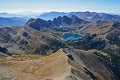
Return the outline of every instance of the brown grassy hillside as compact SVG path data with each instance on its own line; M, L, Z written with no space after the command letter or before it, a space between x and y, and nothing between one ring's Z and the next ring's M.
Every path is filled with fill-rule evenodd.
M40 56L22 56L18 56L8 57L5 59L0 60L0 78L3 80L5 79L10 80L92 80L90 79L99 80L117 80L116 74L115 76L114 71L112 74L112 70L108 69L111 67L107 66L108 64L103 63L98 57L91 53L90 53L83 51L65 49L63 50L61 49L55 53L51 55L42 57ZM71 60L71 57L67 55L73 55L71 56L75 59L73 60Z

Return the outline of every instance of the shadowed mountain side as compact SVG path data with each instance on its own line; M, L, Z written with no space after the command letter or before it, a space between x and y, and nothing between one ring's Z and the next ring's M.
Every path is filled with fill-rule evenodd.
M99 56L97 56L92 53L84 51L77 50L70 48L66 49L64 49L62 50L66 53L64 54L71 55L74 60L75 64L76 62L78 66L79 64L79 68L80 67L84 68L86 74L90 76L89 77L93 79L94 80L119 80L120 72L116 67L112 66L110 62Z
M52 20L47 21L43 20L38 18L39 19L33 19L27 20L29 21L25 24L37 30L43 29L44 28L48 28L61 27L79 27L80 25L86 23L84 22L88 22L87 21L77 18L79 17L73 16L71 18L66 16L61 17L60 15L59 17L55 18L51 21Z

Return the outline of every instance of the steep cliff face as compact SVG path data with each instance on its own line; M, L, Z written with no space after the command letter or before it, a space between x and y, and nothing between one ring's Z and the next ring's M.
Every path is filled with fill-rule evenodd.
M70 56L74 59L71 59L80 66L78 67L82 67L84 71L87 75L89 75L90 78L94 80L100 80L98 79L103 80L119 80L120 72L117 68L112 65L110 61L104 58L104 56L100 57L102 56L97 56L101 54L99 52L98 55L95 54L88 51L83 51L77 50L70 48L62 50L68 55L72 55Z

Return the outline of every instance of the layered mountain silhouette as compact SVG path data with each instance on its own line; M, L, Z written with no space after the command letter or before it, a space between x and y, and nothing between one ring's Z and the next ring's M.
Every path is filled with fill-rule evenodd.
M13 17L8 18L0 17L0 27L13 26L21 26L25 25L25 24L27 20L23 18Z
M80 18L83 19L96 20L112 20L120 22L120 16L116 15L113 15L105 13L100 13L92 12L86 11L88 12L70 12L66 13L62 12L52 12L44 13L37 17L37 18L41 18L45 20L51 20L55 18L56 17L65 15L71 17L69 16L75 15Z
M4 18L15 17L20 17L20 15L10 13L4 12L2 13L0 13L0 17L6 17Z
M69 13L61 12L52 12L44 13L36 17L44 20L54 20L52 19L56 20L53 18L56 18L60 16L65 16L72 17L74 15L81 19L90 20L111 20L115 21L120 22L120 16L116 15L113 15L105 13L100 13L92 12L86 11L88 12L67 12ZM20 26L25 24L27 20L25 19L27 18L19 18L23 16L21 15L16 14L4 13L0 13L0 18L1 22L0 20L0 26ZM6 24L3 23L6 22ZM17 17L14 17L15 16Z
M53 12L44 13L36 17L39 18L46 20L52 20L56 17L66 15L68 14L64 12L57 12L51 11Z

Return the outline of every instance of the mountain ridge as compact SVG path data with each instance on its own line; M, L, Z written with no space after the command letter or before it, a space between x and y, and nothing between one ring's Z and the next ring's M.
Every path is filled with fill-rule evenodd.
M117 21L120 22L120 16L118 15L109 14L109 13L97 13L97 12L89 12L89 11L86 11L86 12L67 12L66 14L65 12L48 12L48 13L44 13L39 16L37 18L41 18L45 20L51 20L54 19L55 17L58 17L58 16L64 16L65 15L65 16L69 16L69 17L71 16L74 15L82 19L88 19L88 20L114 20L114 21ZM56 14L55 16L53 14ZM51 18L49 18L50 16ZM43 17L45 17L43 18ZM44 15L44 16L43 16ZM47 18L46 17L47 17Z
M5 61L0 60L0 64L4 66L0 66L0 71L1 75L0 78L12 79L23 80L23 79L36 80L40 80L38 79L44 80L48 79L53 80L82 80L80 79L89 80L119 80L119 75L120 75L118 70L107 61L104 59L100 57L95 55L94 53L90 53L85 51L78 50L70 48L67 48L63 49L59 49L56 53L46 56L41 57L41 56L36 55L18 56L10 56L12 57L7 56L4 60ZM19 73L17 72L19 69ZM109 71L110 70L112 71ZM117 72L114 72L115 71Z

